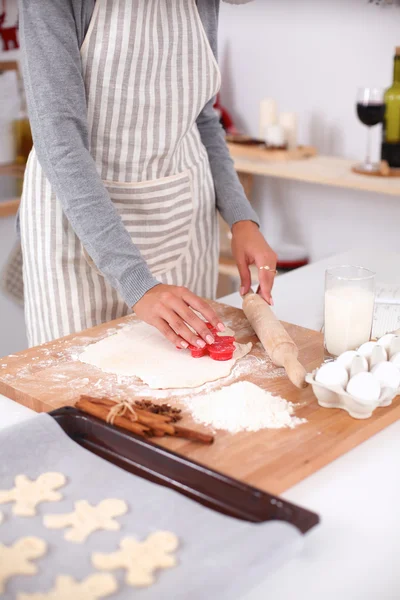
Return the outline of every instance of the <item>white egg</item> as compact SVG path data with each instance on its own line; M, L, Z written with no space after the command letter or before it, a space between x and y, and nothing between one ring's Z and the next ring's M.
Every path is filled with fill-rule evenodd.
M317 373L315 378L316 382L329 386L342 386L344 389L348 381L348 374L345 368L341 365L336 362L330 362L321 366Z
M353 359L357 356L357 352L354 350L350 350L343 353L336 359L336 363L341 365L347 369L350 369Z
M364 356L358 355L357 355L353 358L352 363L350 369L350 378L359 373L369 371L369 365L367 360Z
M394 334L386 334L377 341L377 344L385 348L386 352L389 352L391 341L397 336Z
M400 368L400 352L398 352L391 357L390 362L396 366L396 367Z
M381 362L375 366L372 370L373 375L378 379L382 387L389 387L393 389L398 389L400 386L400 372L396 365L391 362Z
M373 349L371 354L369 358L368 357L369 366L370 370L378 364L387 361L388 357L387 353L384 347L377 344Z
M373 350L377 344L377 342L374 342L370 341L363 344L358 348L357 353L369 359L371 355Z
M347 392L354 397L360 402L367 405L370 404L374 404L379 398L381 391L381 387L377 378L372 373L364 372L358 374L351 378L347 386Z

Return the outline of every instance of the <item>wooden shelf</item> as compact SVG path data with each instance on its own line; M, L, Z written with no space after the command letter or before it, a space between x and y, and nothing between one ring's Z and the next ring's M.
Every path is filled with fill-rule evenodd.
M256 159L250 150L243 146L228 144L237 172L246 174L267 176L350 189L372 192L394 196L400 196L400 177L374 177L360 175L350 172L356 161L340 158L324 156L317 156L300 160L276 161L270 160L267 155L264 159L260 158Z
M13 163L13 164L0 165L0 176L6 175L7 176L14 176L23 178L26 166L27 165Z
M20 200L19 198L14 198L16 199L12 199L1 202L0 200L0 218L3 218L15 215L18 211Z

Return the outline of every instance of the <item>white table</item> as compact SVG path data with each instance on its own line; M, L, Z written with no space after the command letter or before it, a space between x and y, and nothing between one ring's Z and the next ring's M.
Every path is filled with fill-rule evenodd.
M400 572L398 566L400 550L400 421L391 426L289 490L283 495L286 499L315 511L322 517L322 524L305 537L304 550L242 599L249 600L400 600ZM400 283L400 255L368 250L356 250L303 268L278 278L274 292L276 312L281 319L318 330L322 323L323 275L327 266L338 264L359 264L376 271L381 282ZM31 417L36 414L0 396L1 428ZM224 299L233 305L240 306L240 300L237 294Z

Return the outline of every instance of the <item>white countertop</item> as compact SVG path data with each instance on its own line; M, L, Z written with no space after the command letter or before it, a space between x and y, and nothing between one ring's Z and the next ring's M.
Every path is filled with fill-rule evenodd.
M246 600L400 600L400 573L398 567L400 552L400 422L397 422L286 492L283 496L290 501L315 511L321 516L322 524L306 536L303 551L245 597ZM277 278L274 294L275 311L279 318L303 326L319 330L322 324L324 270L329 266L340 264L358 264L377 272L379 282L400 283L400 254L367 250L357 250L322 261ZM1 429L35 415L32 411L0 396ZM240 297L236 294L223 299L229 303L240 307Z

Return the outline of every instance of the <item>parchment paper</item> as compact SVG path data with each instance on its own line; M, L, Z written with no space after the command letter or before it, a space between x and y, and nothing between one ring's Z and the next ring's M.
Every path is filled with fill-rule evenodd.
M14 485L14 477L18 474L25 474L33 480L46 471L62 472L67 478L67 485L60 490L65 498L57 503L41 503L34 518L13 517L10 504L0 506L5 518L0 527L0 541L8 545L23 536L36 536L48 541L48 554L38 561L39 573L35 576L17 576L8 582L3 598L14 599L17 592L45 592L51 588L56 575L67 574L81 580L94 571L90 559L92 551L109 553L117 550L121 538L130 534L142 539L155 530L170 530L180 538L180 547L177 554L179 567L158 572L156 584L149 588L132 588L124 584L124 570L113 571L120 585L119 591L109 598L115 599L172 600L206 600L239 598L266 577L269 571L291 557L302 545L302 535L289 524L277 522L251 524L221 515L173 491L130 474L87 451L71 440L50 416L42 414L25 423L10 428L0 433L0 489L8 489ZM123 499L128 503L129 512L118 519L121 524L120 532L96 532L82 545L65 541L63 537L65 530L47 530L41 522L44 514L72 512L74 500L85 499L94 504L111 497Z

